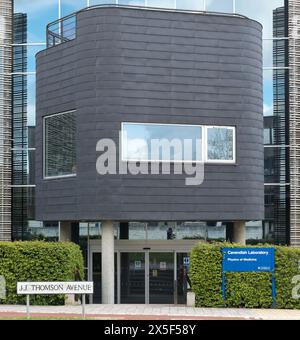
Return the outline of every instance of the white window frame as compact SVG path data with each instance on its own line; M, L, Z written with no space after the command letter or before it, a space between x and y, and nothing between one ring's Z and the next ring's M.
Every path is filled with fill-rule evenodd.
M77 173L73 174L54 176L46 176L46 120L53 117L62 115L70 113L74 113L77 111L75 110L71 110L63 112L47 115L43 117L43 179L46 180L52 180L63 178L72 178L77 176Z
M206 125L204 131L205 129L205 163L210 164L236 164L236 127L234 126L226 126L210 125ZM209 160L208 157L208 129L210 129L211 128L215 128L232 130L233 132L233 142L232 140L233 146L233 159L231 160Z
M195 163L216 164L221 164L219 165L225 164L232 165L236 164L236 126L228 126L206 125L176 124L156 123L130 122L121 122L121 139L120 143L121 153L121 161L126 162L154 163L190 163L197 164ZM198 127L202 129L202 161L171 160L156 160L126 159L125 157L123 144L124 136L123 138L124 128L125 124L136 125L144 125L175 126ZM210 128L222 128L229 129L233 131L233 160L208 160L207 135L207 130Z

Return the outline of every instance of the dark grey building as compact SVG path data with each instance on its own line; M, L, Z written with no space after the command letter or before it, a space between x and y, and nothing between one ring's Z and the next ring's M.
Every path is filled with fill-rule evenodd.
M77 21L77 36L74 40L39 53L37 59L37 217L41 220L131 220L214 220L255 220L263 217L263 168L261 54L261 27L257 23L242 17L194 14L115 8L103 8L78 13ZM187 125L231 126L236 128L236 160L230 165L221 160L218 164L206 162L204 183L196 189L187 187L183 176L172 175L167 176L98 175L95 168L97 157L95 150L97 142L103 138L112 138L118 146L121 127L123 122ZM47 124L46 151L47 163L43 171L43 124ZM58 154L62 144L65 157ZM65 115L49 116L72 111ZM72 164L76 165L76 171L72 171ZM76 158L73 148L76 141ZM60 132L63 124L68 127ZM70 178L62 178L67 175L75 175Z
M61 239L71 239L79 221L102 221L102 302L114 303L114 295L122 296L124 280L114 278L114 234L113 221L120 223L120 233L128 236L128 223L146 222L179 223L207 221L214 227L218 221L233 223L233 240L245 242L245 222L264 219L264 158L263 135L262 62L262 28L260 24L245 17L237 15L109 6L84 10L48 27L48 49L37 54L36 189L36 216L38 220L49 221L60 220ZM154 268L157 262L148 252L143 259L130 258L128 254L115 261L122 272L130 272L133 265L136 269L153 270L149 285L148 302L155 303L160 292L155 291L156 270L168 271L168 261L160 259L158 269ZM179 174L174 172L182 163L204 164L204 179L202 185L187 185L187 173ZM181 155L173 144L167 157L160 148L155 157L149 150L152 141L157 139L190 141L189 147ZM100 174L99 166L111 145L115 145L117 158L104 164L111 168L110 174ZM119 164L137 172L137 167L142 173L120 173ZM174 251L188 248L179 241L171 243ZM130 250L130 241L123 240L117 247ZM171 174L161 174L164 163L170 164ZM158 165L157 174L146 174L153 164ZM150 243L140 241L139 246L143 250ZM172 240L172 227L166 233L168 240ZM170 289L172 299L175 293ZM168 294L165 302L170 302Z

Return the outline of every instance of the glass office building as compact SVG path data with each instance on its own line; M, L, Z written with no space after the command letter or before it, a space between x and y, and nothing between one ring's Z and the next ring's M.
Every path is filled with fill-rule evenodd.
M28 139L27 116L27 27L27 18L26 14L19 13L15 13L13 19L13 43L17 45L13 47L13 65L12 88L12 239L24 239L27 231L28 217L27 201L28 197L27 189L28 177Z
M291 66L296 64L298 40L290 38L298 24L294 19L299 12L297 1L291 0L176 0L121 1L117 0L115 4L157 7L175 9L237 13L245 15L262 23L264 43L264 103L265 125L265 203L266 217L264 221L253 221L247 225L247 237L250 242L264 241L286 244L299 244L299 197L297 180L299 173L297 143L297 91L298 81L296 77L297 69L293 66L293 75L288 74ZM34 148L28 148L26 126L35 126L35 54L46 47L46 25L51 22L88 6L94 6L114 2L102 0L52 0L46 1L2 0L0 7L0 117L1 121L0 150L1 164L0 179L1 183L0 220L0 239L26 239L34 235L38 237L49 236L55 240L57 236L57 223L53 222L44 229L39 222L33 222L32 209L28 207L34 196L34 184L29 175L29 159L33 159ZM208 238L226 239L226 227L215 223L199 222L200 227L196 234L202 234ZM24 32L26 18L21 15L15 17L14 66L17 74L11 76L13 65L11 54L13 36L12 27L12 6L14 2L14 13L27 13L27 38ZM11 136L15 136L12 151L10 142ZM86 225L82 225L81 230L83 235L87 229ZM11 108L13 94L15 99ZM174 226L174 231L181 228ZM13 81L14 89L10 90ZM14 197L11 203L11 193ZM292 139L294 144L290 145Z
M3 0L0 4L0 240L11 240L11 127L12 87L12 52L13 30L13 10L12 1L8 0Z

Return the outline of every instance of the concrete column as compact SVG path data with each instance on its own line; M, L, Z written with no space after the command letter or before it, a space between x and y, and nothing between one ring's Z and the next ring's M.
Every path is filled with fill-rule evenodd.
M233 223L233 234L232 241L233 243L237 243L242 245L246 245L246 222L244 221L237 221Z
M114 297L114 290L115 286L114 279L114 228L112 221L103 221L101 225L102 229L102 289L102 304L115 304Z
M71 242L72 238L72 226L71 222L60 222L59 233L59 241L62 242Z
M77 232L77 224L79 229L79 222L75 223L69 222L63 221L65 222L60 222L59 231L59 241L62 242L74 242L74 226L76 230ZM76 294L70 294L65 296L65 305L76 305L80 302L76 302L75 295ZM75 280L75 272L74 274L74 282Z

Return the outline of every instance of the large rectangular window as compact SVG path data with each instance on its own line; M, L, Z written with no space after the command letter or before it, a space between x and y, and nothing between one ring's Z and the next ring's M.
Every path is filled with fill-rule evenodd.
M72 176L76 176L76 145L75 141L76 137L76 121L75 110L70 112L67 112L44 117L44 178L50 178Z
M169 161L176 162L189 161L193 162L198 161L202 161L202 126L159 124L122 123L122 160L127 161Z
M122 160L136 162L195 162L218 163L235 163L235 138L235 127L191 125L166 124L144 123L127 123L122 123Z

